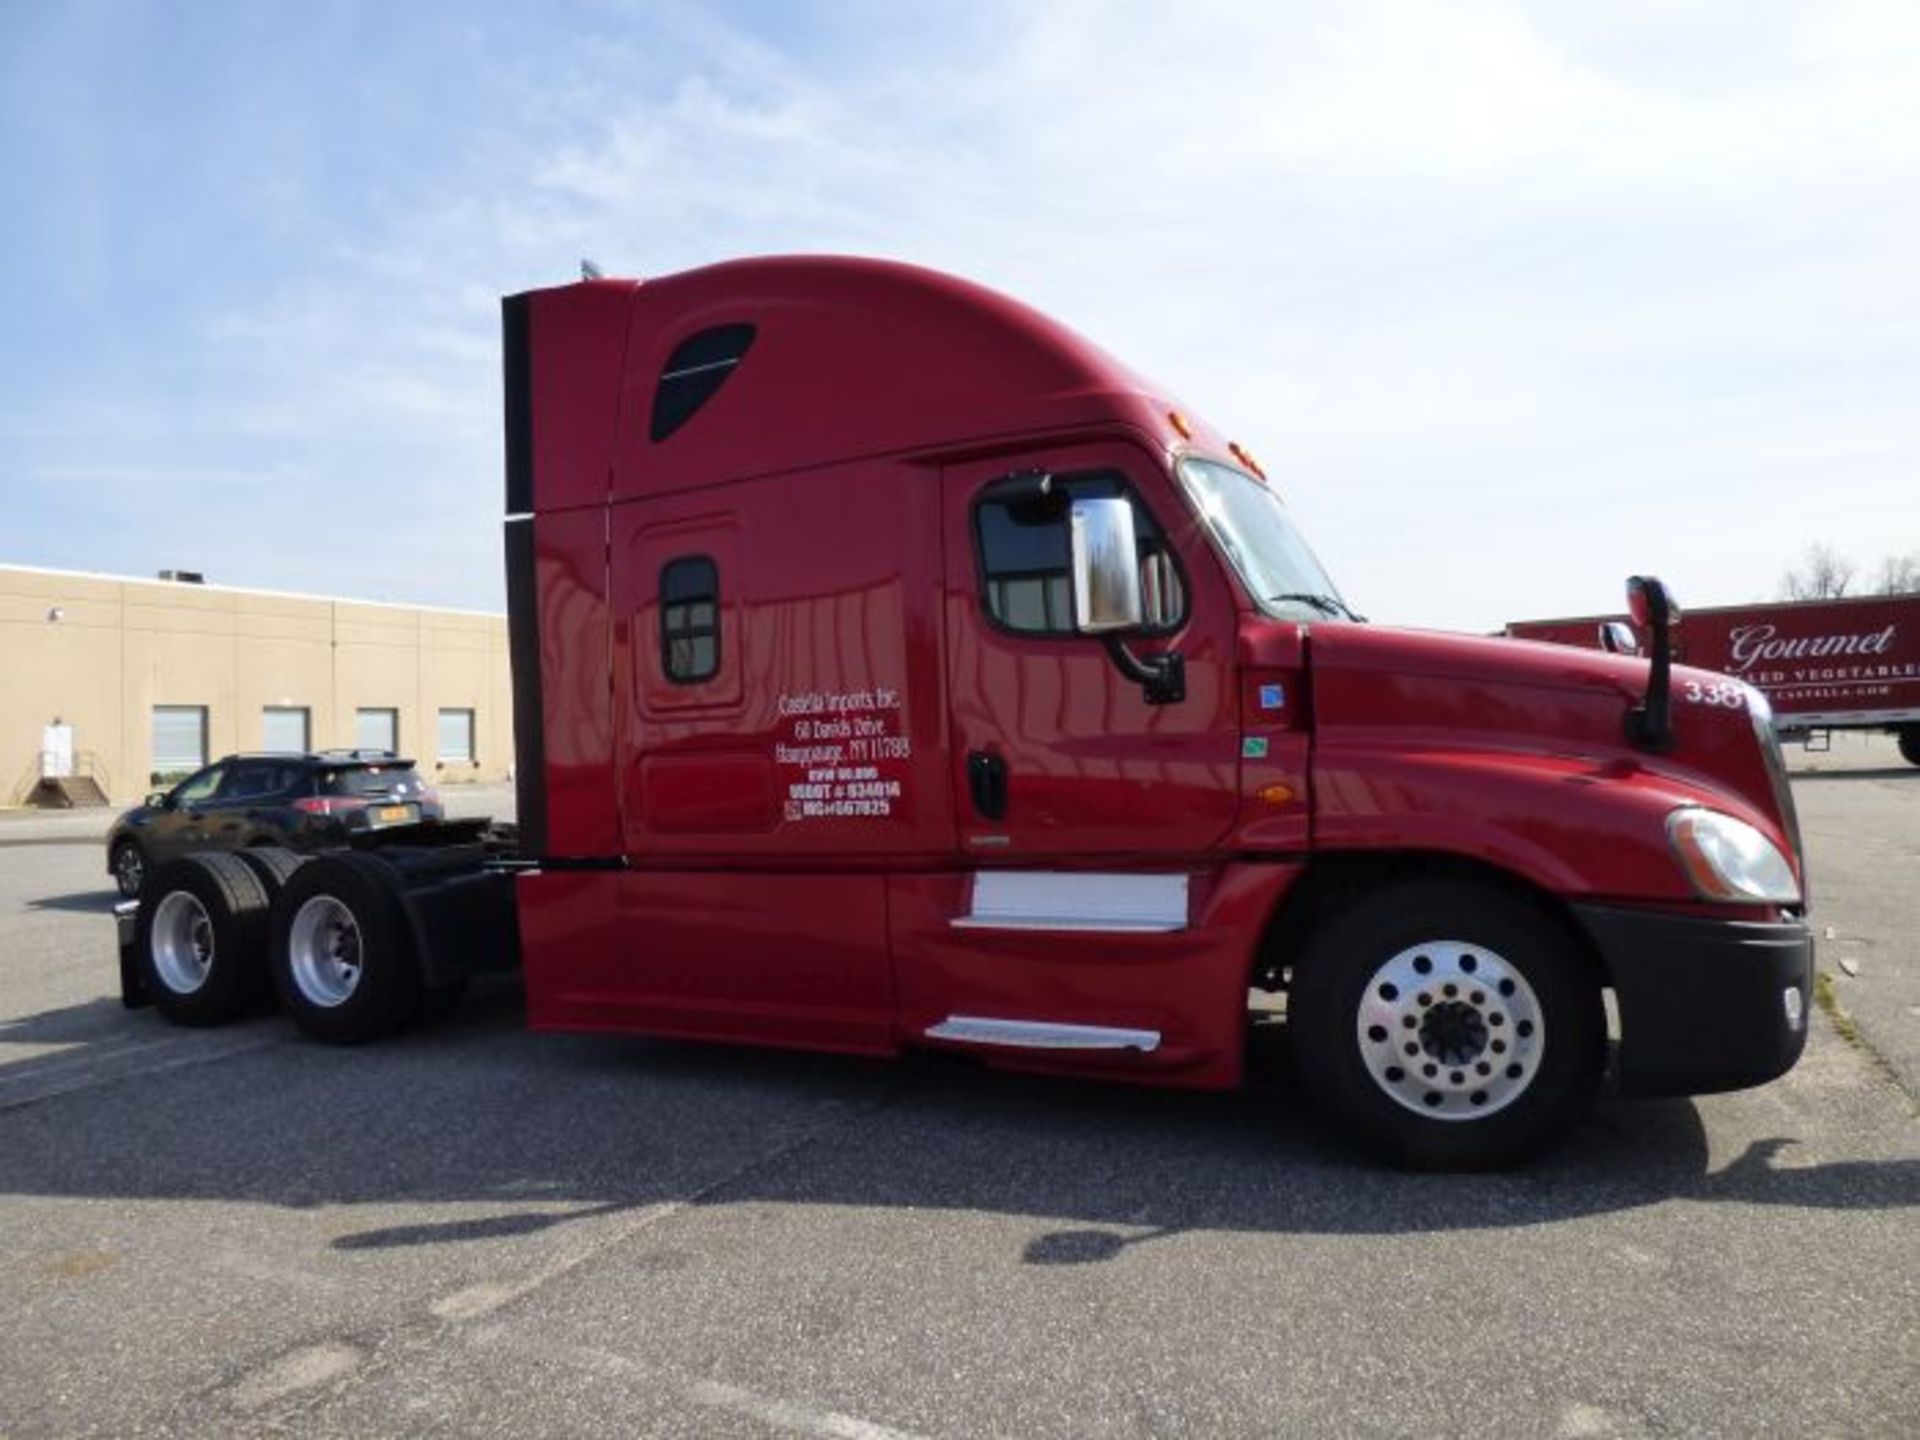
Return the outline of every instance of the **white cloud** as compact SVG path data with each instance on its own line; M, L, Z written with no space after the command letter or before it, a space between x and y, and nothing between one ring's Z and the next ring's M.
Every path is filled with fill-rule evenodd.
M1920 11L1908 6L1121 5L1055 1L949 11L878 7L783 18L797 33L748 33L697 7L616 9L594 32L495 59L458 164L421 155L418 186L381 193L361 228L327 240L273 293L236 295L198 338L223 386L178 418L184 432L272 437L289 465L396 512L399 528L433 533L436 569L406 568L369 542L362 574L406 574L407 593L463 605L496 600L497 294L567 278L582 255L625 273L657 273L744 253L826 250L888 254L952 269L1021 294L1158 376L1262 454L1357 603L1382 619L1488 628L1511 616L1603 607L1628 571L1662 567L1686 599L1727 602L1767 590L1810 538L1825 538L1870 567L1882 552L1920 549L1920 513L1908 501L1920 463L1920 281Z

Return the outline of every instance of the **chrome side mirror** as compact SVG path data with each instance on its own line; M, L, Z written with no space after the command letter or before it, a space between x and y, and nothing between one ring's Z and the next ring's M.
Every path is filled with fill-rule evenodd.
M1631 625L1622 621L1602 622L1598 627L1600 648L1610 653L1632 656L1640 655L1641 647Z
M1084 634L1106 634L1139 628L1143 617L1143 599L1132 503L1125 498L1085 498L1072 501L1069 524L1075 631Z

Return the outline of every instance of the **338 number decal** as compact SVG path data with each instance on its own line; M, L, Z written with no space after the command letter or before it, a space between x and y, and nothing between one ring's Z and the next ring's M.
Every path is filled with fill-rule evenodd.
M1744 708L1746 704L1745 687L1737 682L1717 682L1705 685L1692 680L1684 682L1683 698L1690 703L1737 709Z

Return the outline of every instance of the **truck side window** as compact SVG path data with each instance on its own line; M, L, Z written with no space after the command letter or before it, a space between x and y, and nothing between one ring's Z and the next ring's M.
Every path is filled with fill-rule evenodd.
M717 565L707 556L678 557L664 566L661 573L661 657L667 679L678 684L693 684L709 679L718 671L720 637Z
M665 362L655 395L649 429L650 439L656 443L667 439L707 403L731 375L752 344L756 331L752 324L730 324L701 331L678 344Z
M1119 475L1105 473L1055 478L1045 497L1024 492L1017 482L1006 490L991 486L976 506L975 519L987 611L997 624L1020 633L1074 634L1070 581L1070 555L1067 518L1072 499L1126 497L1133 505L1141 569L1144 629L1151 632L1172 630L1184 619L1185 597L1178 569L1153 518Z

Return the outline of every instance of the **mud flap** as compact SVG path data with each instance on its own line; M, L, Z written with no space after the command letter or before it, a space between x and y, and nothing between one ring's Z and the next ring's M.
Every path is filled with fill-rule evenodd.
M117 902L113 909L116 926L122 1006L129 1009L145 1008L152 1003L141 978L136 956L139 903L138 899Z

